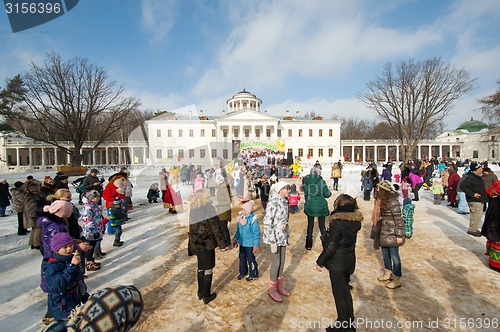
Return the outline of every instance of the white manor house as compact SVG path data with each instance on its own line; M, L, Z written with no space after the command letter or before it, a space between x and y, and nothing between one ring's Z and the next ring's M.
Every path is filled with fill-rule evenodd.
M320 117L308 118L301 117L299 111L292 113L286 110L282 116L274 116L261 109L262 100L246 90L242 90L227 100L227 110L218 115L206 115L192 105L156 117L145 122L145 131L137 127L127 142L105 142L84 159L84 165L91 167L104 167L122 165L153 166L168 166L176 164L191 164L203 167L215 167L222 161L227 162L237 158L241 148L250 148L258 152L264 147L273 154L282 155L289 162L297 155L307 166L318 160L325 165L339 160L361 162L371 162L402 161L401 149L398 142L393 140L340 140L341 122ZM431 156L462 159L489 160L498 160L500 133L497 129L489 130L484 123L471 119L455 130L449 130L432 140L420 141L416 157ZM69 165L69 156L52 145L31 139L19 133L0 133L0 173L7 173L54 170L59 166ZM93 145L89 143L86 150Z

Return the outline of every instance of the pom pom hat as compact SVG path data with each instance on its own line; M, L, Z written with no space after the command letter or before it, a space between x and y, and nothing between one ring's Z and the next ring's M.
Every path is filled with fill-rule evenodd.
M55 234L51 240L50 244L52 252L56 252L68 244L73 243L73 240L69 234L70 233L60 232Z
M48 212L57 216L61 218L67 218L72 215L73 210L73 206L70 202L63 200L56 200L49 206L47 205L43 207L43 211Z

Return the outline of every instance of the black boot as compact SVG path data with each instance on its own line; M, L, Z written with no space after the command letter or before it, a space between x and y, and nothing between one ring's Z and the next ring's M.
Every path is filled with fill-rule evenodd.
M217 294L215 293L211 293L211 289L213 274L207 274L209 275L204 275L203 286L203 300L205 304L207 304L216 298Z
M198 286L198 290L197 295L199 300L201 300L203 299L203 295L204 277L204 270L200 270L202 271L198 271L197 276Z
M305 247L307 250L311 250L312 246L313 243L312 238L306 238L306 242Z

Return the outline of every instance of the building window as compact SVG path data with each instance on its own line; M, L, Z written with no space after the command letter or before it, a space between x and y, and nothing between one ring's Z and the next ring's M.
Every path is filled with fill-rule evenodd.
M167 152L167 158L172 159L173 157L173 149L168 149Z
M223 157L224 159L228 159L228 149L223 149Z
M216 130L214 129L212 129L212 137L216 137Z
M329 158L333 157L333 149L331 148L329 149L328 150L328 157L331 157Z
M157 130L157 137L160 138L161 136L161 130Z
M203 129L200 130L200 135L201 137L205 137L205 130Z
M156 151L156 157L157 159L161 159L163 158L162 155L162 151L163 150L159 149L157 150Z
M189 137L193 137L194 135L194 131L195 130L191 129L189 131Z
M244 131L245 133L245 137L248 138L250 133L250 130L249 129L245 129Z
M313 158L314 157L313 150L314 149L308 149L308 156L309 158Z
M223 131L223 137L226 138L228 137L228 130L227 129L223 129L222 133Z
M473 158L479 158L478 155L478 150L473 150Z
M309 137L312 137L313 135L313 129L309 129Z
M302 137L302 129L299 129L298 136L301 137Z
M255 129L255 134L258 139L260 136L260 129Z
M190 159L194 158L195 152L195 150L194 149L190 149L189 152L189 157Z
M178 152L178 157L183 158L184 158L184 150L183 149L179 149Z
M321 149L318 149L318 157L322 157L323 155L323 149L319 148Z
M169 137L172 137L172 131L170 128L167 132L167 136Z
M200 158L203 159L206 157L206 150L204 149L200 149Z
M271 130L270 129L266 129L266 137L271 137Z
M217 156L217 149L211 149L211 158L216 158Z
M281 129L278 129L277 132L277 137L281 137L282 133L281 135Z
M329 136L332 137L333 135L333 129L329 129Z
M234 137L238 137L239 133L239 130L238 129L234 129L233 131L233 135Z
M180 130L179 131L178 137L183 137L183 132L184 131Z
M288 137L292 137L292 129L289 129L288 132Z
M495 159L496 158L495 155L495 150L492 150L491 157L491 158Z
M304 149L300 148L298 150L298 157L302 158L303 156L303 150Z
M319 137L322 137L323 131L322 129L319 129L319 134L318 132Z

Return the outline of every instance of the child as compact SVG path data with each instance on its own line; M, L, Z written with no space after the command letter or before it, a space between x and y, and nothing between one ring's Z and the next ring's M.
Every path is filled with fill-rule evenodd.
M271 187L271 198L268 205L269 211L265 216L263 221L264 227L263 238L263 242L270 245L271 256L270 277L268 284L268 295L274 300L281 303L282 299L280 295L289 296L290 292L283 286L284 278L284 269L286 252L286 248L290 235L290 231L288 225L289 218L288 209L288 195L291 187L284 181L280 181Z
M265 211L269 200L270 188L271 187L267 175L264 175L261 179L262 185L261 183L260 190L260 196L263 209L263 214L265 214Z
M158 200L160 196L159 184L157 183L153 183L150 187L150 188L147 194L148 203L158 203L157 199Z
M120 198L116 198L110 205L109 212L109 220L110 226L114 229L115 239L112 245L118 247L123 245L124 241L121 241L122 227L122 223L123 225L126 216L124 207L122 206L123 202Z
M94 262L94 256L101 258L100 253L96 249L97 242L101 241L103 236L103 226L101 210L98 204L101 198L99 192L96 190L91 190L84 195L86 196L82 198L84 205L82 212L82 219L83 225L82 234L88 243L92 246L91 250L86 252L86 267L88 271L95 271L100 269L100 266Z
M412 237L413 233L413 222L414 222L413 218L415 206L412 202L411 198L406 197L403 201L402 216L404 223L405 237L409 239L410 238Z
M401 187L403 198L404 199L409 197L409 191L411 187L411 186L408 182L407 177L403 178L401 183Z
M434 178L433 184L432 184L431 188L430 188L433 194L434 198L434 205L439 205L441 204L442 196L444 193L444 189L441 178Z
M295 183L290 186L291 189L289 194L288 199L290 206L290 213L292 213L293 214L298 212L298 204L300 200L300 194L297 192Z
M59 232L54 235L50 243L50 246L53 253L52 257L43 260L42 267L46 277L46 283L48 291L48 307L55 320L68 320L70 313L78 305L85 302L88 298L87 288L84 282L84 270L79 268L81 260L78 251L74 251L74 246L73 241L69 233L63 232Z
M365 201L370 201L371 192L373 188L373 182L369 171L363 171L362 174L362 180L361 178L362 184L361 188L362 187L364 198Z
M252 200L243 205L241 210L237 218L237 229L233 241L233 247L238 247L238 243L240 245L239 254L239 273L237 277L238 280L242 279L245 275L250 274L246 279L248 281L256 280L258 277L258 268L255 256L260 244L260 230L257 216L253 213L254 201Z

